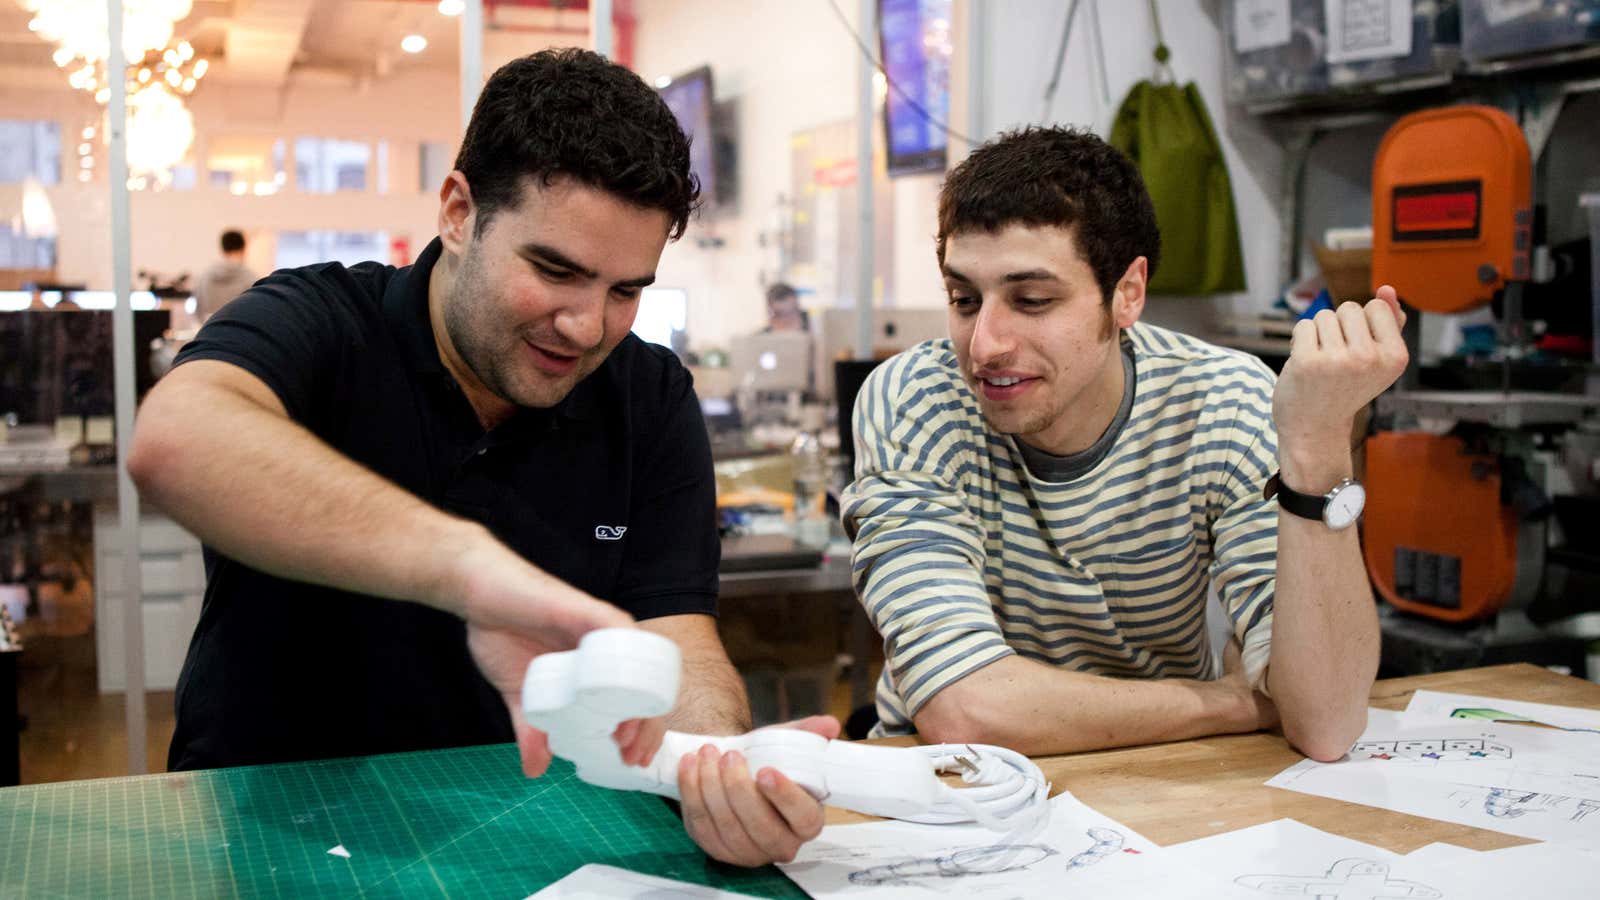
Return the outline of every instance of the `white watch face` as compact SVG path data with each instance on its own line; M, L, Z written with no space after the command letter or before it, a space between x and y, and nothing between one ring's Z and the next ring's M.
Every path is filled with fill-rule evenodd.
M1324 522L1333 530L1341 530L1354 524L1361 516L1365 502L1365 489L1361 484L1351 481L1346 481L1335 487L1330 493L1323 514Z

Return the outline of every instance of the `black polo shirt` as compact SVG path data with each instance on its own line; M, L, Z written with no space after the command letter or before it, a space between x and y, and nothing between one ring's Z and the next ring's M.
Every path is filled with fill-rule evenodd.
M412 267L326 264L276 272L220 310L176 360L215 359L242 367L273 388L291 417L346 456L440 508L477 521L543 570L642 619L675 614L715 613L719 548L710 449L689 374L669 351L628 335L600 367L553 409L523 409L487 434L437 354L426 305L430 272L441 251L436 239ZM180 769L324 758L513 740L507 710L470 660L462 621L430 608L276 578L206 548L208 582L202 613L177 686L177 722L168 767Z

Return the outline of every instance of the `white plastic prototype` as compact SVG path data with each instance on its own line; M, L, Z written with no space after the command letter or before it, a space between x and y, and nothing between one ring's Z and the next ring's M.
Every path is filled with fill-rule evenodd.
M680 651L670 639L640 629L618 628L590 631L575 650L541 655L530 664L523 686L522 702L525 721L548 734L551 752L574 763L581 780L607 788L644 791L679 799L677 772L680 757L710 743L723 752L736 750L746 757L752 774L767 766L777 769L825 803L868 814L936 825L974 822L998 831L1012 832L1041 826L1048 815L1048 783L1032 760L1013 751L987 745L946 745L890 747L829 740L810 732L772 727L733 737L708 737L668 731L660 749L646 766L626 766L611 735L623 720L664 716L676 702L681 672ZM958 773L969 787L957 788L938 779L940 772Z

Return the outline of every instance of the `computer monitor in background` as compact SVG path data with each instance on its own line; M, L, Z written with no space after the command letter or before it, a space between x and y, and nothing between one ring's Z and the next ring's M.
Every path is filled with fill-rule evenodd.
M928 308L878 308L873 310L872 358L880 360L928 340L938 340L948 337L947 312L943 307ZM817 392L824 398L834 398L834 361L857 358L856 339L858 324L858 311L854 309L830 309L823 312L817 364L818 379Z
M867 377L882 361L876 360L841 359L834 362L832 367L836 394L837 424L840 454L845 459L847 475L853 479L855 456L853 438L852 417L857 395Z
M699 181L702 197L714 205L718 201L717 169L714 156L713 119L714 94L711 70L708 66L703 66L672 78L658 89L658 93L690 140L690 168Z
M947 139L946 126L950 116L950 73L953 45L951 38L953 0L878 0L880 56L891 84L883 102L888 171L891 176L929 171L942 172L946 167Z
M812 361L812 338L807 332L787 331L756 334L738 339L732 345L731 364L736 392L748 389L760 392L803 392L809 390Z
M632 331L645 341L661 345L680 353L685 349L688 308L687 291L679 288L647 287L642 289L638 304L638 309Z

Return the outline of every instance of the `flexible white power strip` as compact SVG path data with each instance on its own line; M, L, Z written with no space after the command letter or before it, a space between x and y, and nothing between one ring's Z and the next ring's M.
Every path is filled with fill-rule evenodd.
M677 771L680 758L708 743L725 752L736 749L747 758L751 772L773 766L826 804L874 815L930 824L976 823L995 830L1009 832L1041 826L1048 815L1048 783L1035 763L1012 750L986 745L945 745L889 747L828 739L795 729L768 728L733 737L709 737L668 731L658 752L647 766L624 765L612 734L622 720L663 716L675 706L681 673L681 657L677 646L667 638L640 629L619 628L590 631L575 650L541 655L530 664L523 686L522 702L525 720L548 735L551 752L576 764L578 777L591 784L614 789L644 791L679 799ZM957 773L969 787L957 788L937 778L940 772Z

